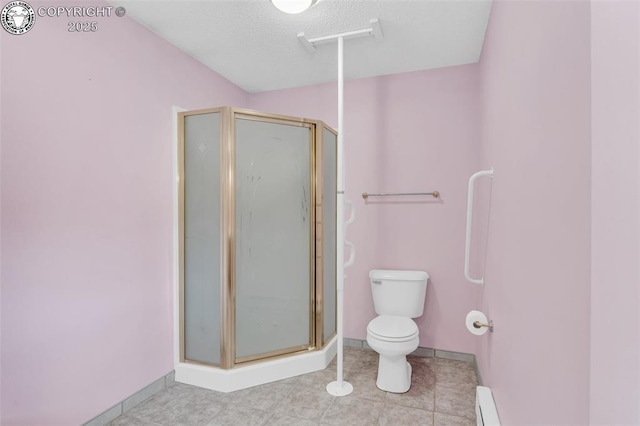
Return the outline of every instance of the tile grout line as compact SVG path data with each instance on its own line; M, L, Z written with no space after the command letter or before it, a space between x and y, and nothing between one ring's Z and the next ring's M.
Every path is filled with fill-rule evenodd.
M122 400L93 418L83 424L83 426L102 426L107 424L118 417L125 414L133 408L143 402L147 400L156 394L168 388L167 380L173 380L175 372L171 371L160 378L150 383L128 397ZM162 387L154 391L142 400L135 403L129 407L125 407L127 402L136 399L136 397L142 396L147 389L151 389L154 384L160 382L162 379Z
M320 415L320 419L319 421L321 425L323 420L326 414L334 403L338 397L334 396L332 396L332 400L330 402L324 410L321 416Z
M435 415L437 408L436 404L437 384L438 382L436 374L435 369L436 366L434 364L434 374L433 395L433 404L432 425L436 426L435 425Z

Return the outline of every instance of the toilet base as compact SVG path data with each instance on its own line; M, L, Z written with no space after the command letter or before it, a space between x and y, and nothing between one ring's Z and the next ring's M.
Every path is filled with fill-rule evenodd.
M412 367L406 360L406 356L392 357L384 357L380 354L376 386L381 390L393 393L405 393L410 389L411 381Z

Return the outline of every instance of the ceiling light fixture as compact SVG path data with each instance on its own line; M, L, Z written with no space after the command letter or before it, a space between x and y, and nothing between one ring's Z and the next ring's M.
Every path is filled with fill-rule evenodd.
M315 4L319 0L271 0L272 4L277 8L282 11L289 14L295 14L303 12Z

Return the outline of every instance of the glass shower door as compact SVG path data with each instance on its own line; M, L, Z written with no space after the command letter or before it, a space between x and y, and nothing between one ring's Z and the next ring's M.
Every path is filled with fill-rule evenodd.
M236 363L306 349L312 346L312 294L314 287L314 255L313 128L310 124L286 120L264 119L236 114L235 126L235 289Z
M221 350L220 346L221 326L220 306L221 280L220 248L221 244L221 182L220 178L221 160L220 144L221 124L220 113L216 111L184 115L184 137L182 143L181 180L183 185L181 202L183 206L182 227L183 242L182 247L182 303L181 318L183 326L183 357L188 360L215 365L220 364Z

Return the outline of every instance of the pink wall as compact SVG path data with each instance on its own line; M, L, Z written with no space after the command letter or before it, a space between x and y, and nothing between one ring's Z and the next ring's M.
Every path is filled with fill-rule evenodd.
M639 147L640 133L640 8L638 2L624 1L596 1L591 4L592 83L592 201L591 364L591 394L590 419L592 424L640 424L640 306L638 285L640 278L638 263L640 256L640 151Z
M346 282L346 337L364 339L366 324L374 315L367 274L371 268L416 268L431 273L425 315L419 319L422 346L476 353L485 383L493 388L503 424L570 424L639 423L640 329L637 257L640 253L639 154L639 8L636 2L513 1L495 0L481 64L347 82L345 123L347 198L355 202L358 218L347 234L359 250ZM172 369L172 196L171 105L192 109L216 105L233 105L322 119L337 127L335 84L249 95L127 18L103 19L97 33L69 34L64 19L42 18L28 35L11 37L1 31L0 213L1 419L3 424L81 424ZM487 256L484 290L465 282L462 273L467 178L476 170L494 166L488 250L475 249L474 263ZM442 192L442 201L420 203L364 202L361 192L435 190ZM464 331L462 321L468 309L481 308L496 322L496 334L475 338Z
M39 18L29 34L13 37L2 31L2 156L1 160L2 296L2 424L79 424L95 416L173 369L172 172L172 104L191 109L223 104L245 106L249 95L131 20L117 17L100 20L97 33L69 34L65 18Z
M1 95L2 89L2 83L3 65L2 54L0 53L0 425L2 422L3 415L2 402L2 388L3 378L1 361L3 356L2 345L2 308L2 285L1 287L2 279L2 234L2 207L1 209L2 199L1 195L2 191L2 145L2 138L3 134L1 130L3 127L3 103ZM4 51L3 50L2 41L4 36L0 35L0 52Z
M564 1L517 1L495 0L493 6L480 65L482 94L482 167L495 167L493 183L485 284L480 307L496 323L496 332L478 340L477 356L485 383L492 388L503 424L588 424L589 415L590 223L590 175L591 157L590 124L590 6L588 2Z
M480 144L479 85L477 66L472 65L390 76L348 81L345 90L345 128L346 198L354 202L358 220L348 229L347 236L357 247L356 263L347 271L345 286L345 337L365 339L367 322L375 317L367 271L374 268L423 269L430 274L425 313L419 320L421 346L473 353L475 340L464 330L464 317L469 310L475 308L476 287L465 282L463 274L467 178L477 169ZM251 96L251 108L322 119L337 127L336 84L269 92ZM428 198L410 197L403 202L393 199L382 199L365 203L361 196L362 192L415 192L438 190L442 195L441 202Z

